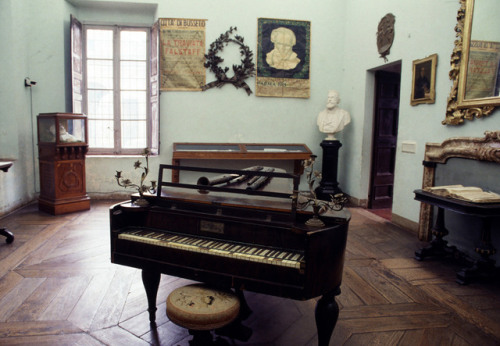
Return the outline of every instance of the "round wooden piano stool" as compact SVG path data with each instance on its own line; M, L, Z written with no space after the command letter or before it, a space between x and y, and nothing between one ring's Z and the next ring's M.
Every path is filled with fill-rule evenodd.
M166 312L169 319L176 324L180 326L188 329L193 338L189 345L209 345L213 344L212 335L209 331L227 326L237 318L240 310L240 302L237 296L230 291L221 290L210 287L203 284L193 284L180 287L171 292L166 301Z

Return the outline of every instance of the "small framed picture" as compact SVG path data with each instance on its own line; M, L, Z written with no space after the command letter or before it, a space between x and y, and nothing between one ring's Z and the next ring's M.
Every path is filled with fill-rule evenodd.
M437 54L434 54L426 58L413 61L413 71L412 88L410 104L413 106L418 104L427 103L435 103L435 81L437 61Z

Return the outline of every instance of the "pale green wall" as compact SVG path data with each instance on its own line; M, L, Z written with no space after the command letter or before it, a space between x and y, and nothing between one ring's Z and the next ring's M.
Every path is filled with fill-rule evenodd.
M198 18L207 19L206 36L207 46L232 26L238 28L237 33L245 38L245 43L255 52L257 43L257 18L261 17L303 20L311 21L312 35L311 49L312 55L311 80L311 99L273 98L256 97L253 93L250 97L241 89L235 89L232 85L227 85L220 89L211 89L204 92L162 92L160 100L161 112L161 156L151 160L152 176L156 175L158 163L171 163L172 142L282 142L305 143L317 154L321 153L319 144L324 136L316 129L316 116L325 106L328 89L340 87L341 56L340 51L343 40L342 12L345 6L344 1L321 1L321 6L303 6L303 2L296 0L239 2L237 8L233 0L221 0L214 4L207 6L205 1L194 1L176 0L159 3L155 13L156 18ZM139 174L132 169L131 159L88 158L87 163L87 190L95 195L123 192L116 184L113 177L116 170L123 170L128 177ZM102 13L96 14L87 8L75 8L75 14L82 21L104 21ZM231 66L232 62L229 58L235 50L230 45L224 52L227 66ZM251 78L246 82L255 92L255 79ZM207 72L207 82L214 80L213 74ZM146 13L143 19L153 22ZM145 22L136 16L135 22Z
M361 199L367 199L369 186L373 107L373 88L374 70L384 65L384 61L376 54L376 38L375 34L378 23L385 14L392 13L395 17L395 38L388 58L390 62L401 61L401 80L398 143L395 178L393 212L409 220L418 221L419 204L413 200L413 190L421 186L423 168L421 164L423 159L425 142L439 142L451 136L464 135L482 136L484 130L500 124L500 119L493 118L485 121L477 121L461 127L446 127L440 124L445 115L446 102L451 86L448 75L450 67L449 58L452 51L455 37L454 27L456 22L456 14L459 7L458 1L437 1L433 0L413 1L398 1L382 0L374 2L363 0L353 0L348 2L347 17L351 19L346 22L343 66L344 70L342 84L343 106L349 108L353 117L352 126L345 131L342 138L346 149L343 163L348 167L342 174L345 189L351 194ZM438 61L436 80L436 104L411 106L410 101L412 78L412 61L437 53ZM415 154L401 153L401 141L417 141L417 150Z
M238 26L238 32L252 49L256 49L257 17L305 20L311 21L311 97L306 99L257 98L229 85L204 92L163 92L161 96L161 156L150 160L154 177L158 163L170 163L173 142L304 142L321 157L320 143L323 137L315 125L317 114L324 108L328 89L337 89L342 97L341 107L351 112L352 122L338 137L343 144L339 166L339 184L345 192L360 200L367 200L368 192L371 148L374 70L386 65L377 53L376 36L378 22L388 12L396 16L396 33L388 64L402 61L401 95L394 204L393 213L414 222L418 221L419 204L413 200L413 190L421 186L425 142L440 142L449 137L462 136L482 136L485 130L500 129L499 114L455 127L441 125L451 84L448 77L450 56L455 38L454 29L459 0L377 0L316 0L313 5L297 0L250 1L219 0L215 2L197 0L177 0L142 3L143 7L138 7L131 1L33 0L0 0L0 35L3 48L0 52L2 75L0 86L0 156L18 160L10 173L0 175L0 214L34 200L39 190L36 153L34 177L30 100L29 90L23 86L24 77L28 76L39 83L33 89L33 114L70 110L69 45L69 16L74 13L80 20L98 22L111 21L150 24L158 17L202 18L208 20L206 31L207 45L232 26ZM134 173L132 167L133 158L105 158L88 157L87 162L87 190L92 197L108 196L116 192L124 194L116 185L113 177L116 170ZM412 81L412 61L438 53L436 104L410 106L410 88ZM416 154L401 153L401 141L417 141ZM249 79L248 83L253 91L255 80ZM206 78L208 82L215 78L209 73Z
M32 49L31 38L27 40L32 34L31 30L33 24L29 21L31 14L24 1L2 0L0 4L0 43L2 47L0 53L0 159L14 161L14 165L7 174L0 172L0 215L28 202L35 198L35 182L33 178L35 174L33 152L32 120L30 106L30 89L24 87L24 78L28 76L31 71L31 57L37 54ZM61 47L63 43L55 44ZM37 98L35 91L33 98Z
M452 86L448 76L450 68L450 56L454 47L456 16L459 6L458 1L430 0L397 2L388 0L374 2L363 0L348 1L352 14L348 16L357 20L350 20L346 28L347 42L356 42L363 38L368 38L368 43L373 39L373 29L384 14L390 12L396 16L396 29L395 40L389 56L389 62L401 60L402 64L398 140L394 192L393 213L417 223L420 204L413 200L413 190L421 187L423 170L422 163L426 142L440 142L451 137L463 136L482 137L486 130L500 130L500 118L499 111L487 118L470 121L461 126L445 126L440 123L445 118L446 102ZM372 98L370 92L365 96L365 79L374 77L367 71L384 64L369 47L359 49L349 49L344 61L346 66L343 81L343 94L352 97L352 112L358 116L359 126L353 126L349 131L355 131L352 137L355 142L349 144L356 148L356 154L347 159L356 168L350 173L360 172L361 180L348 180L349 192L354 191L355 196L366 199L369 179L369 160L365 160L370 153L371 141L371 116ZM412 61L424 58L434 53L438 54L436 81L436 104L410 105L412 78ZM416 141L417 149L415 154L401 152L402 141ZM356 23L365 23L360 28Z

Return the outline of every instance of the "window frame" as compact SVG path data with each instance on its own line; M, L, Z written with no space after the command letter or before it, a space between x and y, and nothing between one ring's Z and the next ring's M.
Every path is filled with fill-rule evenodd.
M87 29L113 29L113 50L118 53L113 56L113 76L114 132L113 148L89 148L88 155L135 155L142 154L145 148L139 148L125 149L121 147L121 133L120 76L119 72L120 66L120 30L144 31L147 35L146 50L146 125L146 144L152 155L159 155L159 91L158 87L159 77L159 25L156 21L152 26L140 25L97 23L88 22L83 24L72 14L70 27L71 33L71 72L72 106L73 112L87 114L88 107L87 66L86 46L87 38Z

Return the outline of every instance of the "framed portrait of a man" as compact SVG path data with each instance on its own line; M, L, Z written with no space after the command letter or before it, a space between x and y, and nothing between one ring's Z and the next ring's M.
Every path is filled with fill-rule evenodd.
M426 58L413 61L413 73L412 88L410 104L415 105L425 103L430 104L435 102L435 82L437 59L437 54L434 54Z
M283 97L310 98L310 45L311 25L309 21L286 20L280 19L258 18L258 37L256 83L256 96Z

